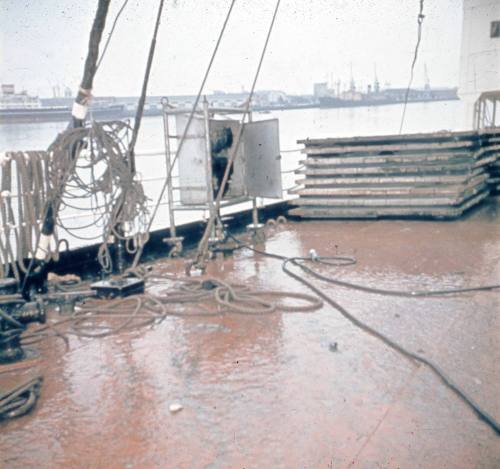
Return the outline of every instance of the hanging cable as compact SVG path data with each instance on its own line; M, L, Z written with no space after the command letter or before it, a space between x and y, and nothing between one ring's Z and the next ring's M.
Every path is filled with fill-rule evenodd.
M156 41L160 23L164 2L164 0L160 0L154 31L150 46L147 62L145 74L142 87L141 94L138 104L134 121L134 125L128 150L128 157L131 173L135 175L135 147L142 119L146 97L148 84L150 76L154 54L156 45Z
M169 173L167 174L163 185L151 215L146 232L149 233L150 231L163 197L168 185L171 181L173 168L183 146L192 120L197 109L199 101L212 66L227 25L236 0L232 0L219 35L211 57L203 78L198 92L187 121L183 134L181 138L175 155L173 159ZM144 244L138 249L134 257L131 268L133 269L137 267L143 252Z
M401 134L404 125L406 110L408 102L410 90L413 81L414 69L417 60L419 48L421 40L422 32L422 24L425 16L423 13L424 0L420 0L420 6L419 13L417 19L417 39L410 71L410 77L408 86L405 93L405 97L402 116L399 130L399 134Z
M96 66L95 73L98 70L102 62L107 50L114 32L116 26L119 18L126 6L129 0L124 0L124 1L114 20L113 24L105 44Z
M215 201L215 217L212 216L208 219L204 234L199 244L195 260L193 265L198 265L202 267L208 250L208 243L211 231L215 222L215 218L219 212L221 202L229 177L231 169L239 148L244 127L244 122L249 112L250 105L252 100L256 85L267 49L270 38L280 5L281 0L277 0L271 22L269 27L264 45L262 50L249 95L245 107L235 140L229 156L228 161Z

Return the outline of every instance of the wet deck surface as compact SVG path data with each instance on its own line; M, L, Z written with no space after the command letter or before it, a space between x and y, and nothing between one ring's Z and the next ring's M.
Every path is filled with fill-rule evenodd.
M353 326L327 305L317 312L254 317L168 318L157 326L101 339L71 339L69 352L59 340L51 339L39 346L43 358L39 366L44 378L41 398L34 413L0 425L0 466L8 468L40 467L127 468L171 467L176 468L304 468L384 467L465 468L500 467L499 438L425 368L416 366ZM320 271L372 286L400 289L453 287L500 283L500 204L490 203L460 221L368 221L291 223L268 233L265 249L287 255L305 255L312 247L323 255L348 254L357 256L358 264L335 271L322 266ZM491 292L438 298L416 299L377 296L336 287L313 280L351 312L414 351L434 360L485 409L499 420L499 330L500 294ZM210 272L227 280L267 288L309 292L281 272L281 262L238 250L232 259L210 265ZM182 403L183 410L173 415L168 409L171 403ZM172 260L167 269L181 271L182 262ZM330 343L337 342L339 351L331 352Z

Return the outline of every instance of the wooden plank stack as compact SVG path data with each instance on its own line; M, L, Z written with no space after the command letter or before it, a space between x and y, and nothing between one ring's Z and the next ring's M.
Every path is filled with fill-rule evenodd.
M389 217L426 217L455 218L484 199L499 181L500 129L484 131L455 132L327 139L308 139L297 142L305 146L303 152L308 155L303 162L303 169L297 170L299 187L292 191L300 197L291 201L294 207L289 214L306 218L366 218Z

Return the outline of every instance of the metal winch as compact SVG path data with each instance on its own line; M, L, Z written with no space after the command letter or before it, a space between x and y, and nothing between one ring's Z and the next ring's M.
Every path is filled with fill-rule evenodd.
M15 279L0 279L0 364L12 363L26 358L26 354L21 345L21 334L26 328L27 324L34 322L44 323L46 319L44 304L40 301L27 302L21 295L17 293L17 283Z

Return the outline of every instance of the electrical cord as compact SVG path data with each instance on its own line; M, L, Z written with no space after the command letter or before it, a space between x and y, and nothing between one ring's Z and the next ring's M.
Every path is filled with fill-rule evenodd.
M500 288L500 285L459 289L438 290L425 292L407 292L378 289L336 280L324 276L305 266L304 262L315 262L328 265L347 265L350 261L353 265L356 261L352 258L341 256L311 258L307 257L288 257L256 249L240 241L228 232L228 236L244 247L260 255L277 259L282 261L282 268L283 272L308 288L336 310L354 325L394 350L413 363L417 362L429 368L441 381L449 389L458 397L475 413L477 417L488 425L496 434L500 436L500 426L494 417L481 408L478 404L447 376L441 368L432 361L420 355L410 351L384 334L360 320L303 276L292 271L287 265L290 264L320 279L345 287L372 293L387 295L412 297L419 296L434 296L446 294L476 291L489 291Z

